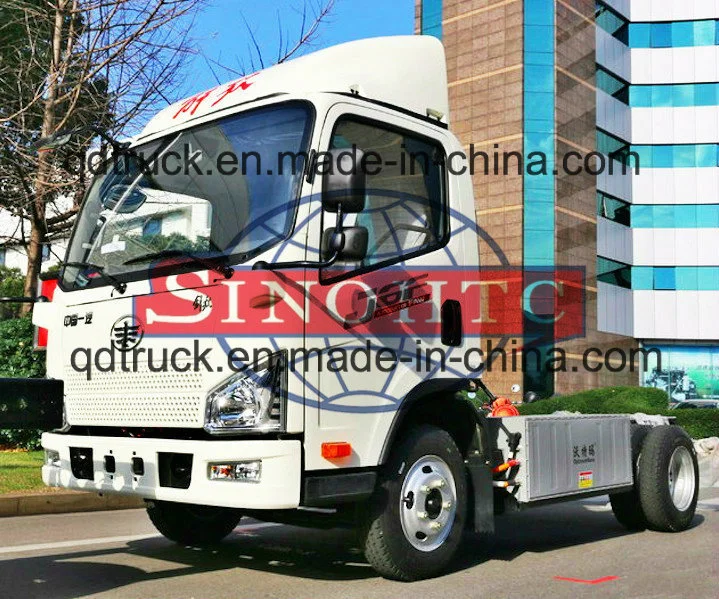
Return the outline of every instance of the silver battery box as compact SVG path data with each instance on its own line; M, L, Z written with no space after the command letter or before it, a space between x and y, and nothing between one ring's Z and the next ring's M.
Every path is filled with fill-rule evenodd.
M562 497L607 491L633 485L631 444L630 439L630 417L621 415L547 415L498 418L510 433L522 433L516 457L521 463L515 480L520 484L514 494L520 504ZM500 425L496 430L498 447L507 458L513 457L508 453L505 433Z

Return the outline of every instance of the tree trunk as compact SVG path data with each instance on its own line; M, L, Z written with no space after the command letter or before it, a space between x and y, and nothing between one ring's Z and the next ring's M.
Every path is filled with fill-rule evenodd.
M34 298L37 294L37 285L42 263L42 244L47 241L46 210L46 198L51 170L51 165L47 153L40 151L35 179L35 195L31 212L31 224L30 238L27 250L28 264L24 284L24 296ZM41 138L47 137L55 133L56 123L56 103L59 81L64 14L67 0L57 0L52 42L52 62L49 69L48 78L48 86L44 106ZM21 313L26 315L32 308L32 304L22 304Z

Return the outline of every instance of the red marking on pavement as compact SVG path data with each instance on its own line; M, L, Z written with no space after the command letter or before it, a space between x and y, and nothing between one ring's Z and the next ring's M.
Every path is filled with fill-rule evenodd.
M600 578L593 580L586 580L580 579L555 576L554 579L557 580L565 581L584 584L596 585L612 581L620 579L618 576L608 576Z

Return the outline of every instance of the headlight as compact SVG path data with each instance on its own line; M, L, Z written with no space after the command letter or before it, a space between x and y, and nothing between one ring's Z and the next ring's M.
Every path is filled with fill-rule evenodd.
M232 376L209 393L207 400L207 410L205 430L212 434L230 434L245 430L260 431L279 431L284 429L284 416L287 392L287 378L286 355L283 351L270 357L265 363Z

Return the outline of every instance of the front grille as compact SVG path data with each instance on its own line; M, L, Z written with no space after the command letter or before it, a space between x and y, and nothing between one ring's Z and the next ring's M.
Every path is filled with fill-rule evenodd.
M113 372L104 373L93 371L91 381L82 372L66 367L65 398L68 422L73 425L136 427L158 427L191 428L202 427L205 419L205 397L202 373L196 372L171 372L153 373L148 370L146 364L138 364L138 372L124 372L119 369Z

